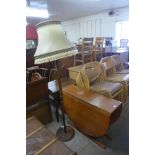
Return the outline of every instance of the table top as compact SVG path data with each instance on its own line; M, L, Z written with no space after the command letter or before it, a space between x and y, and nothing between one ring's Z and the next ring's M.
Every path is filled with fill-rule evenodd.
M65 93L79 99L80 100L84 101L86 103L90 103L88 104L94 107L94 108L98 108L104 110L106 112L111 114L117 107L121 106L121 102L104 96L99 94L95 92L90 91L83 88L80 88L74 85L70 85L63 88L63 93Z
M48 82L48 90L53 93L57 93L59 91L59 87L58 82L57 80L53 80L53 81ZM64 87L70 84L74 84L75 82L76 81L68 78L63 78L62 80L61 78L62 87Z

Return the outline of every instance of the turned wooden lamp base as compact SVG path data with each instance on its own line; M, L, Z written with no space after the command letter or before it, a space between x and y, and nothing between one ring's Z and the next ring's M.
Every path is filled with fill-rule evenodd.
M63 127L61 127L57 130L56 135L61 141L67 141L71 140L74 136L75 133L72 127L68 126L66 126L66 132L65 132Z

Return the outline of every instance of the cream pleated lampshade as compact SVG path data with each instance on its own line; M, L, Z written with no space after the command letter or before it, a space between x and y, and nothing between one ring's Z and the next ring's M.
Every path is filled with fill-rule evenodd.
M34 54L35 60L35 64L39 64L43 63L60 59L74 55L78 53L78 52L75 45L69 41L69 40L65 35L61 26L61 22L57 21L45 21L36 25L37 29L38 37L38 46L35 55Z

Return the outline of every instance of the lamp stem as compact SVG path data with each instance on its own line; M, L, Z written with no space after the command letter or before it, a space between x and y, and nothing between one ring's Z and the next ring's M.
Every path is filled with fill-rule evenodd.
M62 120L64 128L64 132L66 133L66 125L64 112L63 99L62 89L62 85L60 76L59 67L58 68L59 64L57 59L56 62L57 74L56 74L58 82L59 88L59 92L60 102L60 106L62 113Z
M60 107L61 108L62 116L63 128L61 128L61 127L57 130L56 135L60 140L64 141L68 141L72 139L74 135L75 132L74 131L72 127L68 126L66 126L65 117L64 103L62 89L62 85L60 76L60 72L58 62L58 60L56 60L56 64L55 62L57 70L56 73L56 77L58 82L59 90Z

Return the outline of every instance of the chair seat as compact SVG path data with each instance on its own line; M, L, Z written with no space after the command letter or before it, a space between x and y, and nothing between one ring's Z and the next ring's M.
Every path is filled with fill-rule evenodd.
M106 78L108 79L105 80L113 82L115 81L116 82L121 82L125 81L128 85L129 81L129 75L123 74L115 74L113 75L112 75Z
M120 71L115 72L118 74L129 74L129 70L128 69L124 69Z
M118 83L113 83L105 81L96 81L92 84L91 84L90 88L91 90L96 92L103 93L103 94L112 96L122 88L122 84Z

